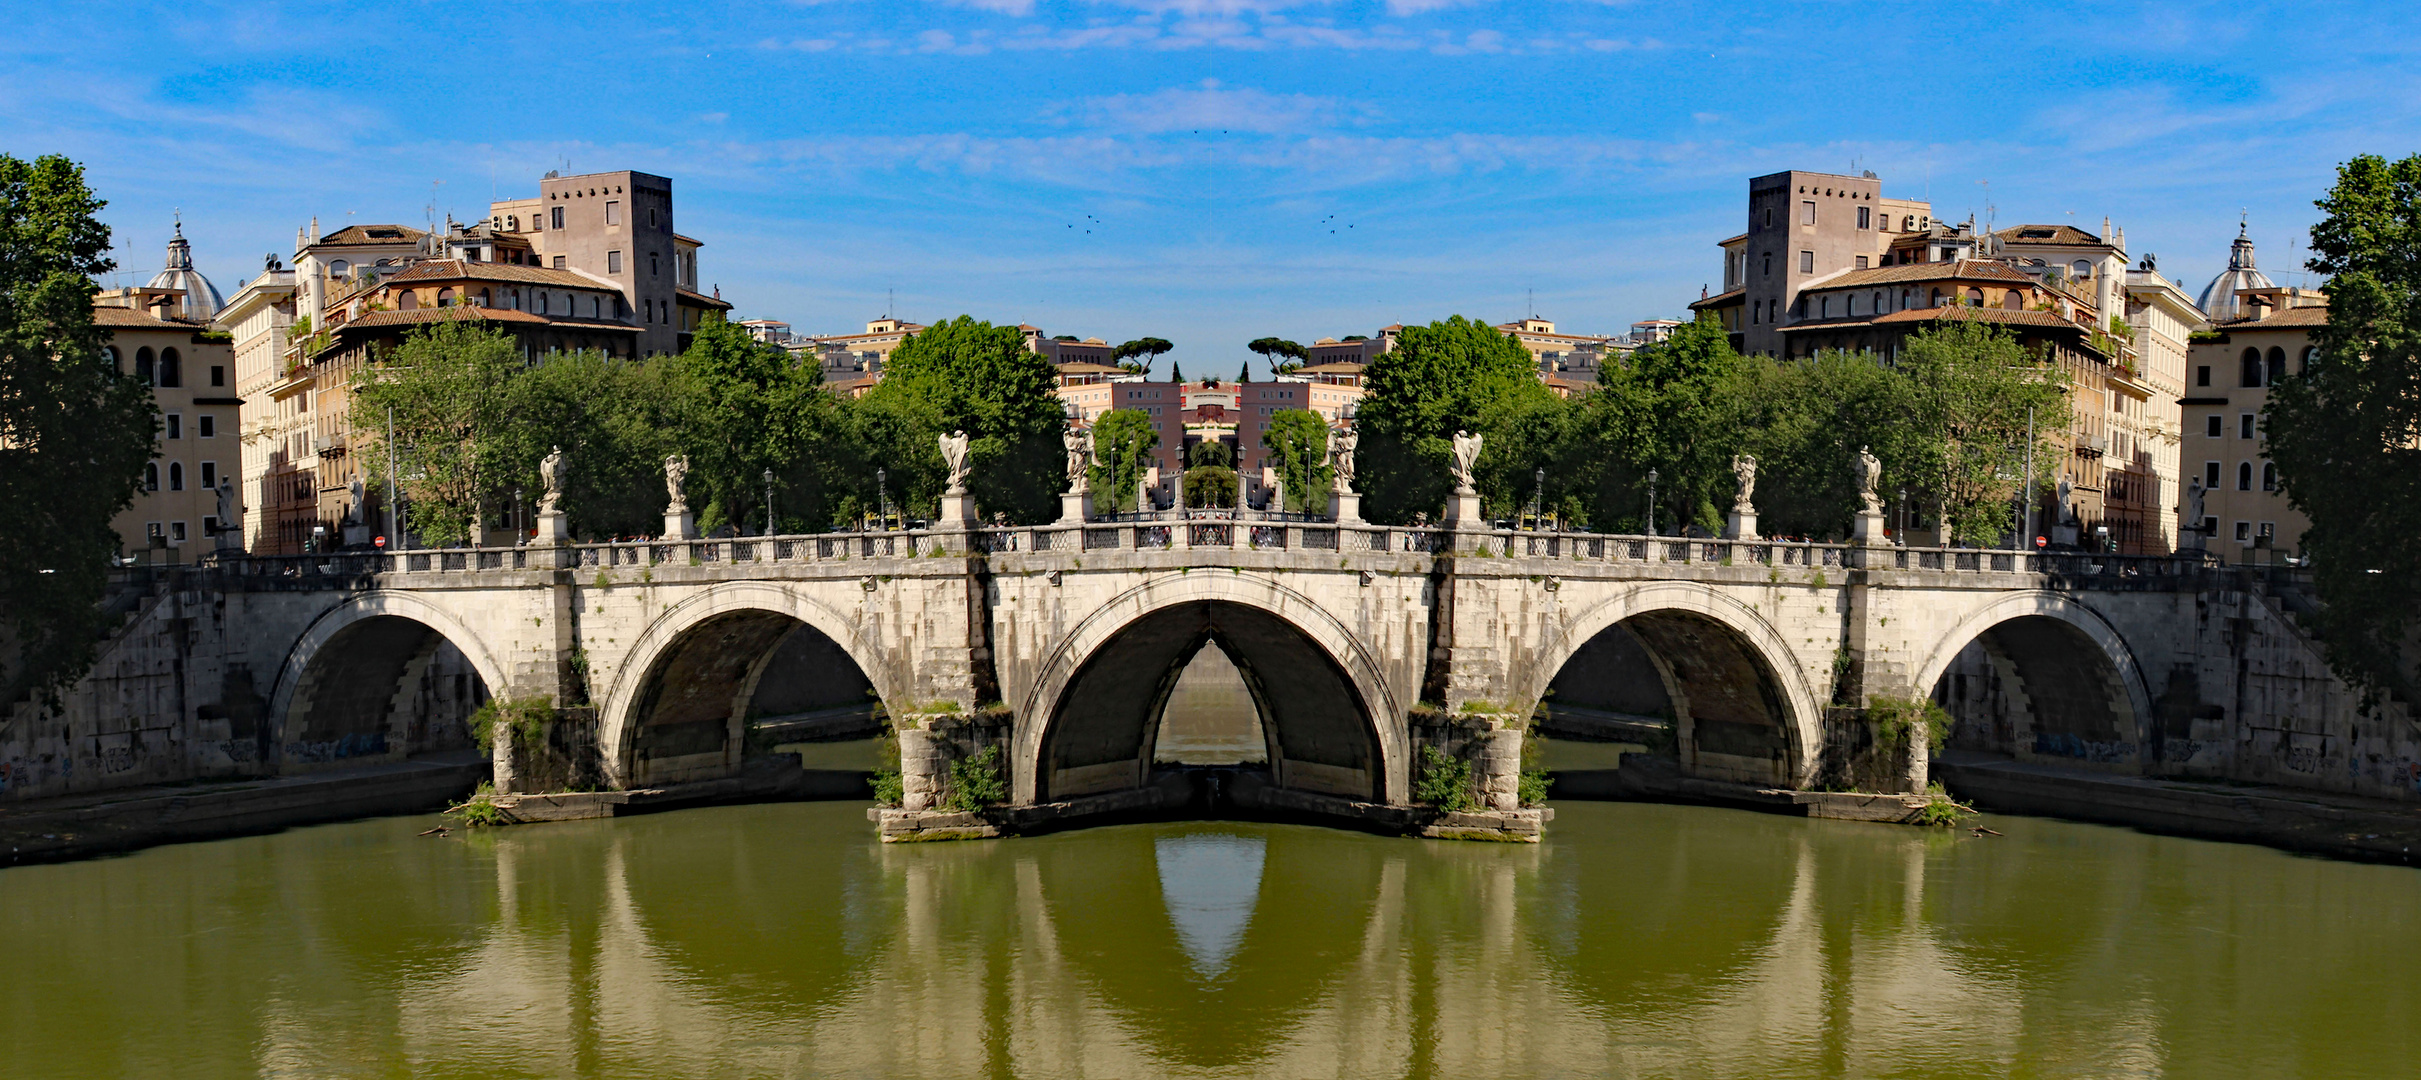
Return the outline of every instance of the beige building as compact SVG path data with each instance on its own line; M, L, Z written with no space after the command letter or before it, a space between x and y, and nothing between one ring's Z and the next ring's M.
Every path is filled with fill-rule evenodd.
M889 354L909 337L925 329L925 325L886 316L867 322L865 333L814 337L790 346L790 352L804 361L811 359L821 367L824 384L843 397L861 397L879 381Z
M633 171L542 177L537 197L491 203L489 226L526 242L541 268L573 271L610 283L628 307L627 317L639 330L633 347L642 357L681 352L706 312L729 306L699 290L696 254L701 242L676 233L671 179ZM599 317L624 318L623 312Z
M2185 420L2184 459L2204 489L2202 527L2207 549L2230 561L2262 561L2298 550L2309 521L2286 500L2275 465L2267 457L2260 418L2273 388L2285 379L2303 372L2317 350L2312 336L2327 320L2326 296L2319 292L2263 284L2235 290L2220 307L2237 317L2214 323L2214 330L2188 349L2193 384L2180 402ZM2239 237L2241 269L2251 269L2251 243Z
M214 548L221 523L220 483L238 484L241 459L239 432L241 399L233 388L233 353L224 335L211 330L205 317L189 317L185 290L147 287L105 290L95 298L94 323L109 335L106 351L120 370L151 385L161 417L154 459L146 464L133 504L112 520L123 553L139 559L190 562ZM240 529L240 501L228 508L226 525Z
M297 313L297 275L273 257L261 275L243 284L228 305L218 313L214 326L232 337L237 395L244 400L240 430L244 547L258 554L299 554L316 517L316 457L312 450L308 375L289 363L289 333Z
M1751 179L1748 232L1723 242L1726 294L1736 291L1746 317L1739 329L1741 352L1782 356L1782 328L1796 321L1803 290L1838 275L1884 266L1897 238L1932 228L1930 204L1882 197L1880 180L1871 173L1857 176L1791 171Z

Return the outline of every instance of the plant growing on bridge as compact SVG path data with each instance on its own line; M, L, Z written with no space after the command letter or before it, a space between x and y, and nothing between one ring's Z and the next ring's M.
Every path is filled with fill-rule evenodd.
M546 695L515 698L491 698L468 718L467 725L474 741L484 751L492 751L495 739L501 734L513 740L509 745L524 747L542 744L557 713L552 699Z
M1870 700L1865 713L1867 722L1877 744L1897 749L1912 747L1916 738L1922 738L1931 750L1937 752L1944 748L1955 719L1938 704L1929 698L1876 697Z
M947 809L960 812L971 811L1004 801L1008 793L998 746L988 746L979 753L950 762L950 789L944 804Z
M132 502L145 462L152 456L157 419L151 388L132 374L132 355L118 368L93 317L94 278L111 270L109 229L93 216L105 205L86 186L80 165L51 155L28 162L0 153L0 497L10 509L0 521L0 637L10 641L0 656L0 710L28 691L51 695L87 671L103 627L101 608L109 559L120 547L112 519Z
M2412 257L2421 246L2421 154L2394 161L2365 154L2341 166L2337 182L2317 204L2327 217L2312 229L2310 270L2328 276L2328 321L2312 335L2319 351L2272 391L2260 427L2289 501L2310 520L2302 540L2323 604L2304 618L2322 639L2331 668L2363 691L2372 705L2384 694L2411 700L2421 691L2413 636L2421 609L2421 513L2421 393L2421 268Z
M494 802L494 784L481 780L470 798L450 806L444 813L457 816L463 825L474 827L500 826L514 824L514 819Z
M1423 746L1417 763L1413 795L1414 801L1435 806L1444 811L1455 812L1469 811L1478 808L1478 801L1472 789L1472 770L1469 762L1444 752L1436 746Z

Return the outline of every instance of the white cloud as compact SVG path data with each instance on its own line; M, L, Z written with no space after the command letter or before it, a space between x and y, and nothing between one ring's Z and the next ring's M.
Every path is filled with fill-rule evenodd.
M1269 134L1296 133L1329 128L1367 117L1369 109L1329 98L1298 94L1278 95L1251 88L1228 89L1209 79L1194 89L1166 89L1147 94L1123 94L1089 99L1080 104L1078 115L1093 126L1134 134L1211 131Z

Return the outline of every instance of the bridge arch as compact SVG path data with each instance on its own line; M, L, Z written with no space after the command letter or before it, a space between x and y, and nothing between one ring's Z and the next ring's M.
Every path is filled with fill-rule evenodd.
M1684 755L1702 774L1798 787L1812 777L1822 745L1820 699L1787 639L1756 611L1709 585L1682 580L1621 585L1611 596L1572 615L1532 661L1513 672L1514 706L1539 702L1580 652L1608 632L1630 632L1644 649L1675 709ZM1782 758L1762 777L1748 748L1722 744L1733 753L1710 749L1719 734L1765 725L1780 729Z
M660 613L632 645L603 695L598 743L607 778L619 788L721 776L739 765L739 728L771 665L790 646L836 654L825 662L845 661L855 670L814 673L831 679L860 678L884 702L902 702L912 679L898 658L870 643L860 623L790 582L738 581L712 585ZM834 583L856 593L860 586L852 580ZM793 639L804 629L813 636Z
M1019 703L1013 746L1013 797L1020 802L1047 801L1085 792L1068 789L1088 785L1071 772L1132 759L1139 784L1150 757L1151 730L1177 675L1200 648L1221 647L1244 673L1262 715L1278 784L1372 801L1401 801L1409 790L1410 737L1403 718L1406 704L1373 648L1312 598L1267 577L1205 572L1156 576L1103 604L1066 633L1042 658L1037 678ZM1094 743L1073 771L1053 759L1074 740ZM1116 758L1122 748L1140 738L1136 758Z
M2123 635L2094 609L2063 593L2038 590L1999 595L1968 615L1950 632L1942 636L1916 674L1912 689L1944 700L1960 723L1952 738L1961 744L2050 757L2081 758L2095 764L2133 764L2146 744L2153 704L2141 670ZM2004 694L2014 690L2027 729L1978 733L1979 717L1961 714L1961 697L1983 697L1983 687L1961 696L1954 678L1958 666L1978 668L1976 673L1997 680Z
M441 708L445 719L458 723L479 701L506 688L505 674L485 641L443 607L409 591L377 590L349 598L317 616L291 647L279 671L268 714L275 751L289 769L402 756L413 749L441 747L449 740L413 729L416 721L425 727L432 707ZM449 667L467 667L481 685L436 688L442 702L406 700L425 677Z

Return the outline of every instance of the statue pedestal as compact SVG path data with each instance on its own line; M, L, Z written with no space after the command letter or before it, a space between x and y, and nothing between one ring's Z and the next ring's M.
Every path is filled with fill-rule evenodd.
M1072 491L1062 494L1062 512L1059 523L1066 524L1081 524L1089 520L1092 515L1091 499L1088 491Z
M1340 524L1358 524L1362 520L1359 511L1359 494L1347 491L1332 492L1329 507L1329 515L1332 520Z
M570 543L565 513L558 510L539 513L537 517L537 530L534 543L541 546L554 546Z
M666 513L664 520L663 538L670 540L684 540L697 538L698 534L696 527L694 514L686 510L679 513Z
M1883 514L1879 510L1858 512L1853 525L1853 543L1862 546L1878 547L1890 545Z
M935 528L943 530L964 530L977 524L975 503L970 495L961 493L941 495Z
M1728 539L1750 541L1760 539L1757 529L1757 516L1754 510L1742 511L1736 509L1729 514L1724 537Z
M1455 530L1478 530L1486 528L1486 523L1482 517L1480 499L1476 491L1457 491L1448 500L1445 518L1445 523Z

